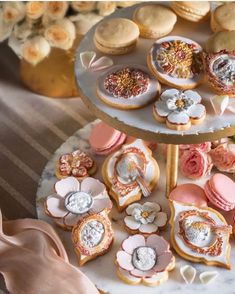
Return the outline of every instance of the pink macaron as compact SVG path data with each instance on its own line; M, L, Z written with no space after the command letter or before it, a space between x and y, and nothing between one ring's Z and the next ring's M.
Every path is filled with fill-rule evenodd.
M113 152L119 148L124 142L126 139L126 134L123 133L109 126L102 122L100 122L92 129L89 140L91 147L96 154L101 155L107 155Z
M179 185L174 189L171 192L169 196L169 199L184 203L193 205L201 207L206 207L207 205L207 198L203 189L199 186L195 184L187 183L185 184Z
M235 207L235 184L233 180L224 174L218 173L214 175L206 182L205 187L205 192L208 199L212 204L221 209L225 211L229 211L234 209Z

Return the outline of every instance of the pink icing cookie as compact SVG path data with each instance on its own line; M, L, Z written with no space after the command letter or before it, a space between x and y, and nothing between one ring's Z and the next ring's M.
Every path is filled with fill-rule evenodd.
M124 143L126 136L125 134L109 126L102 122L99 122L93 129L90 136L89 141L91 146L95 153L102 155L106 155L111 153Z
M191 204L197 206L206 207L207 205L207 199L204 190L199 186L195 184L191 184L189 183L187 184L183 184L178 186L174 189L172 191L169 196L170 199L188 204Z

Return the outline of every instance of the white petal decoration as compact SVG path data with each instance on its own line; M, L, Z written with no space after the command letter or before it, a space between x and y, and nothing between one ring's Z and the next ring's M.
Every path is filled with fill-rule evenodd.
M163 212L158 212L156 218L154 222L157 226L162 227L166 225L167 221L167 213Z
M165 102L160 100L156 102L155 102L154 106L156 111L159 116L163 117L167 117L172 110L168 109L168 108Z
M129 215L131 215L134 209L137 208L141 209L142 205L138 203L134 203L130 205L126 208L126 213Z
M76 178L72 177L68 177L66 178L61 180L55 183L55 189L58 195L62 196L60 197L64 197L70 192L74 192L79 191L80 185L79 181Z
M148 223L150 224L141 224L140 228L139 229L140 232L149 234L152 233L157 232L158 228L158 226L157 225L153 223L152 224Z
M96 53L93 51L84 51L86 52L81 52L80 54L80 58L82 66L86 69L90 68L90 67L96 56Z
M187 110L187 114L192 118L196 118L195 119L203 117L203 116L206 112L205 106L201 104L195 104L197 105L193 105Z
M219 273L216 271L204 271L206 272L202 272L199 276L199 278L202 284L208 284L212 282L218 277Z
M192 284L195 278L196 274L196 269L193 267L189 265L185 265L180 268L180 273L186 284Z
M93 71L103 70L104 69L109 67L113 65L113 60L111 58L104 56L102 57L97 60L93 62L92 63L90 67Z
M179 93L179 90L175 89L169 89L165 91L161 94L161 100L169 100L167 99L171 98Z
M173 112L168 115L167 119L170 123L183 124L187 124L189 121L189 115L187 113L183 112Z
M195 102L193 103L196 104L200 103L202 99L200 95L195 91L189 90L188 90L183 93L187 96L186 97L191 99Z
M227 95L217 95L213 97L210 100L211 103L215 113L218 115L222 115L227 107L229 103L229 96Z
M151 209L152 210L156 212L159 212L160 210L161 209L159 204L158 203L150 202L145 202L143 205L143 209L146 207Z
M136 221L133 216L126 216L124 219L125 225L132 230L136 230L139 229L139 228L141 224L141 223Z

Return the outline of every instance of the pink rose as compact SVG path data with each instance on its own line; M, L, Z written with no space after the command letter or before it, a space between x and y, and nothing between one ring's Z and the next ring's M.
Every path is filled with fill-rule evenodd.
M223 172L234 173L235 171L235 144L231 142L233 141L229 141L219 145L214 149L211 150L210 153L211 158L213 163L218 170Z
M186 150L193 149L197 149L203 152L209 152L211 149L211 142L203 142L205 143L195 144L191 144L179 145L180 157L184 152Z
M192 179L197 179L209 174L212 168L212 164L210 156L207 153L203 152L199 149L188 149L190 150L185 150L181 156L179 162L181 171L184 176L189 178Z

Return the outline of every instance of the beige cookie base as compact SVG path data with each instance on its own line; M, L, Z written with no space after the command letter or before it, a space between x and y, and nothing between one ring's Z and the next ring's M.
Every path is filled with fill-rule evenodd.
M166 224L166 225L162 227L158 228L158 230L154 232L148 233L144 233L137 229L138 230L134 230L130 229L124 222L124 227L127 232L132 235L136 234L140 234L144 236L145 237L147 237L152 234L156 234L160 235L160 232L165 230L166 229L168 225L168 220Z
M198 257L190 255L189 255L180 249L177 244L175 240L174 224L175 224L174 218L175 212L174 205L173 207L172 201L168 201L171 211L171 217L169 221L169 222L171 226L171 235L170 233L171 244L177 253L178 254L183 258L192 262L197 263L203 263L207 265L208 266L217 266L225 268L230 270L231 268L231 263L227 264L217 261L209 261L205 259L207 258L202 257ZM229 255L230 257L231 248L230 244L228 244L227 247L226 256L228 260ZM221 220L226 223L226 222L223 216L218 213L217 214ZM211 210L215 213L217 212L213 209L208 207L206 207L207 210ZM183 203L182 204L189 206L189 204Z
M206 52L211 53L216 53L222 50L226 50L231 51L235 50L235 30L233 31L221 31L214 34L208 39L205 45Z
M215 32L223 31L223 29L216 21L214 16L214 12L212 12L211 15L210 22L210 26L212 31Z
M103 96L102 96L98 90L98 83L97 85L97 91L96 89L97 97L99 97L104 103L108 104L108 105L118 109L125 110L139 109L144 107L152 103L154 101L149 101L143 104L139 105L124 105L121 103L117 105L117 104L110 102L110 100L108 100ZM156 100L160 94L161 90L161 86L159 82L157 85Z
M193 22L204 22L209 19L210 13L210 11L205 14L203 14L203 12L195 9L184 6L180 1L174 1L171 3L171 7L177 15L178 15L182 18Z
M196 88L196 87L202 83L203 83L204 79L205 78L203 78L197 82L188 84L180 85L179 86L176 82L175 84L170 82L166 79L163 78L161 74L157 71L155 67L152 66L151 61L151 56L150 52L147 56L147 64L149 69L152 73L157 79L160 82L171 87L178 89L187 90Z
M84 177L76 177L72 175L70 175L71 176L72 176L79 180L82 180L89 176L91 176L96 173L96 172L98 168L96 163L94 162L93 166L88 170L88 175ZM55 171L55 176L59 179L63 179L68 177L70 176L69 175L63 176L65 175L61 175L59 168L59 161L57 161Z
M142 192L140 191L135 195L131 196L125 201L123 205L120 205L119 203L119 199L120 197L113 191L112 186L111 179L109 179L107 170L107 166L110 159L113 155L112 153L110 156L106 158L103 164L102 169L102 176L105 184L108 188L109 191L108 192L110 196L114 199L117 206L119 212L121 212L129 205L134 202L136 202L140 200L142 196ZM154 158L152 162L154 164L155 168L155 176L149 184L149 186L148 186L151 191L154 189L158 182L160 175L160 170L156 160ZM149 153L151 157L151 151L149 148Z
M95 254L89 256L81 254L81 252L76 248L74 248L75 252L76 253L79 266L82 266L89 261L93 260L100 256L104 255L109 252L114 241L114 239L113 237L111 244L110 242L109 248L99 253Z
M131 52L135 49L137 44L137 40L133 43L124 47L112 47L112 48L104 46L101 44L94 38L93 40L95 45L97 49L103 53L113 55L121 55L126 54Z
M155 109L155 106L153 106L153 115L156 120L157 121L161 123L166 123L167 127L174 130L183 131L187 130L191 127L192 123L194 125L202 123L206 116L206 114L201 118L195 119L197 118L191 118L187 124L174 124L168 121L167 118L158 115L158 114Z

